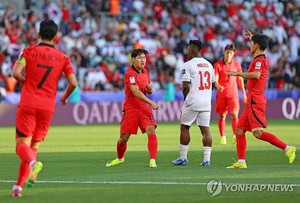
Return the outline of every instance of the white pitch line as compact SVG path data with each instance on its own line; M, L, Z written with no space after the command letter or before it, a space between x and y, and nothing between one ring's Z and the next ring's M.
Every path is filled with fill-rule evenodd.
M124 184L143 185L207 185L207 183L201 183L181 182L150 182L144 181L144 182L124 181L65 181L56 180L52 181L37 181L37 183L41 183L60 184ZM300 184L299 184L275 183L269 184L271 183L266 184L248 183L222 183L222 185L292 185L295 187L300 187ZM0 180L0 183L13 183L16 181L14 180Z

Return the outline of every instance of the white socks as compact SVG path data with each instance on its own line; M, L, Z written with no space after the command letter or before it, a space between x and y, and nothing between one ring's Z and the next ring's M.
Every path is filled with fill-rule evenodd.
M182 160L187 159L188 147L188 145L185 145L179 144L180 155L180 159Z
M204 151L204 157L203 161L210 161L210 159L212 147L203 146L205 147L203 147Z

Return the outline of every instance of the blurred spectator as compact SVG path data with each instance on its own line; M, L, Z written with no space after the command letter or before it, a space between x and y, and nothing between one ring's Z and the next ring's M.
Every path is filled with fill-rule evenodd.
M168 82L167 80L166 83L163 84L164 93L163 98L164 101L173 101L175 100L175 96L176 88L174 82L174 78L173 76L169 76L168 78Z
M128 55L134 47L143 47L149 51L148 59L150 76L153 83L153 88L163 90L172 80L178 90L180 86L181 65L186 59L186 44L191 39L199 39L205 44L201 55L213 63L222 55L225 44L234 43L237 48L236 58L241 64L243 69L247 68L252 58L246 43L245 29L250 29L252 33L264 33L271 37L272 41L267 54L271 63L268 88L278 88L287 90L300 88L300 61L299 57L300 49L300 1L261 0L253 1L225 1L175 0L171 1L161 0L112 0L108 1L96 0L85 0L55 1L45 0L39 4L28 1L24 5L27 12L18 13L13 4L7 6L0 16L0 41L2 54L0 58L2 85L11 70L12 65L22 49L38 42L36 37L39 22L44 18L50 18L60 25L61 33L58 37L56 46L70 56L77 75L80 89L84 91L109 91L122 90L124 72L130 61ZM63 89L65 82L60 80L59 88ZM15 90L18 91L21 87L16 84ZM32 11L41 10L41 14ZM37 6L42 4L41 9ZM5 90L7 86L5 81Z

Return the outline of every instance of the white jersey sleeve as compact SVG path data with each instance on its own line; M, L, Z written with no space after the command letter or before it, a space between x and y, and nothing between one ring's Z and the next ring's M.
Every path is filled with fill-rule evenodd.
M215 80L214 70L212 64L204 58L194 58L184 63L182 71L182 81L186 81L190 82L190 90L184 102L185 107L197 111L211 111L212 84Z

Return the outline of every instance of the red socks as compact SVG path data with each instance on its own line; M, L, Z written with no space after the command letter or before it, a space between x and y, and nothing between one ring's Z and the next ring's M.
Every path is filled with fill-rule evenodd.
M237 140L236 147L237 151L238 159L244 159L245 161L246 155L246 144L247 146L245 134L241 135L236 135L236 142Z
M218 124L220 135L223 136L225 135L225 131L226 125L225 120L219 118L218 120Z
M17 144L16 148L16 152L20 159L25 162L25 163L29 165L31 161L35 160L35 156L32 150L29 146L24 143L21 143Z
M157 139L156 134L152 135L148 135L148 148L150 156L150 159L156 159L157 153L158 143ZM123 144L120 143L118 139L117 144L117 153L118 159L122 159L123 158L127 148L127 143Z
M36 159L37 152L37 148L34 148L30 147L23 143L19 143L16 147L16 151L19 156L21 160L19 168L18 179L16 183L17 186L23 187L28 178L28 177L30 173L30 169L29 164L31 161Z
M30 173L30 169L29 164L28 164L23 161L20 162L18 177L16 184L17 185L21 187L23 187L25 183L26 182L28 177Z
M126 151L127 147L127 143L123 144L120 144L119 139L117 142L117 153L118 159L120 159L124 158L124 155Z
M274 135L270 133L266 132L263 132L260 139L264 141L268 142L273 145L283 150L285 150L285 149L287 145L287 144L283 142L278 138Z
M236 133L237 126L238 120L238 118L232 118L232 124L231 122L232 128L232 129L234 136Z
M156 134L152 134L154 135L148 135L148 148L150 156L150 159L156 159L157 155L158 143Z

